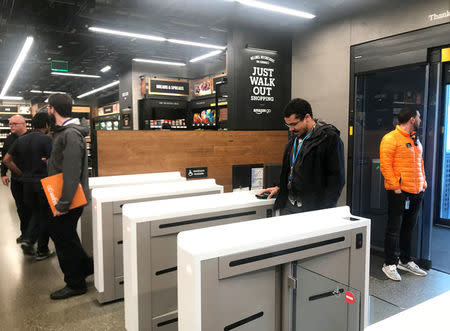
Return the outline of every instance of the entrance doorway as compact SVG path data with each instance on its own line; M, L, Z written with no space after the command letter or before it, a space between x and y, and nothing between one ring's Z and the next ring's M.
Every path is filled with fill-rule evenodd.
M421 113L422 123L419 134L424 150L424 159L428 188L425 193L419 220L413 238L413 253L421 264L450 274L450 63L441 63L441 47L437 48L426 47L425 61L401 65L400 61L395 68L378 67L374 70L353 73L352 103L349 122L351 126L349 140L349 185L348 198L353 213L372 219L371 247L382 252L384 245L384 237L387 221L387 200L383 177L380 170L379 146L383 136L395 128L399 111L406 106L413 107ZM364 45L364 51L370 50L370 45ZM371 58L371 63L375 63L377 59ZM353 54L357 54L353 48Z

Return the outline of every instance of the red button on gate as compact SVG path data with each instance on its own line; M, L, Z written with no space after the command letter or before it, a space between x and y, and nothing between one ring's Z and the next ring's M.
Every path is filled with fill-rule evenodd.
M351 292L347 291L345 294L345 301L346 299L347 303L352 304L355 302L355 298L353 294Z

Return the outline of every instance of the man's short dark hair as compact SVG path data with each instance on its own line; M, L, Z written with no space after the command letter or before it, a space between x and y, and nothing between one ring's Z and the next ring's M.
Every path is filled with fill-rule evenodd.
M39 129L46 128L47 125L50 126L50 118L47 112L42 112L42 111L35 114L31 121L32 127L35 129Z
M294 114L295 114L297 119L302 120L305 118L306 114L309 114L313 118L311 106L306 100L299 98L295 98L288 103L284 109L284 116L285 118L289 117Z
M53 107L58 114L63 117L71 117L73 101L70 95L66 94L58 93L57 94L53 94L49 96L48 101L49 105Z
M407 123L410 119L411 118L415 118L417 114L417 110L415 108L409 107L406 107L402 108L397 117L398 117L399 124L403 124Z

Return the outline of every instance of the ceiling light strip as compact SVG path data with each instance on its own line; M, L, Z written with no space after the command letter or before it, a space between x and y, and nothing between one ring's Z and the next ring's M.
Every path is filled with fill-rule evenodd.
M98 88L85 93L78 96L77 98L81 99L82 98L89 95L94 94L98 92L109 88L117 85L121 82L119 81L115 81L111 83L104 86Z
M190 62L197 62L204 59L220 54L223 51L219 50L216 50L198 57L191 59Z
M233 1L238 2L244 5L256 8L280 13L289 15L303 18L312 19L316 17L315 15L302 11L292 9L275 5L270 4L259 1L249 0L235 0Z
M23 100L23 97L15 96L0 96L0 100Z
M95 27L89 27L89 30L95 32L110 34L129 37L139 39L151 40L156 41L162 41L160 42L167 41L173 43L193 46L207 48L218 49L222 49L220 50L226 49L226 46L222 46L218 45L203 43L189 41L174 39L169 39L162 37L155 36L136 33L122 31L110 29Z
M223 50L227 47L226 46L222 46L210 44L194 42L181 40L175 39L168 39L167 41L171 42L172 43L187 45L199 47L210 48L214 49Z
M166 41L166 38L162 37L155 36L142 34L128 32L96 27L89 27L89 30L92 31L101 33L110 34L129 37L140 39L150 40L157 41Z
M187 64L178 62L161 61L157 60L145 59L136 58L132 60L136 62L148 63L161 64L165 65L180 66L184 66Z
M44 94L66 94L66 92L58 91L43 91Z
M105 72L109 72L107 71L111 70L111 66L108 65L103 68L99 70L104 73Z
M51 72L52 75L67 76L79 77L92 78L101 78L101 76L97 75L80 74L70 73L55 72Z
M0 91L0 96L5 96L17 73L21 67L23 62L31 47L33 43L34 39L34 38L30 36L28 37L27 37L25 42L23 46L15 63L14 64L10 73L1 92Z

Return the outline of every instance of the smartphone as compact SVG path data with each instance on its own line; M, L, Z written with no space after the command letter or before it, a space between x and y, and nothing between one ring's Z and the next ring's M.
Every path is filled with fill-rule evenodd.
M265 192L261 194L256 194L255 196L259 199L267 199L270 194L269 192Z

